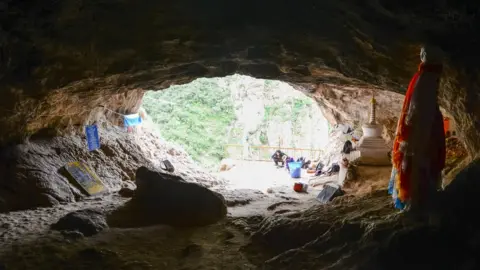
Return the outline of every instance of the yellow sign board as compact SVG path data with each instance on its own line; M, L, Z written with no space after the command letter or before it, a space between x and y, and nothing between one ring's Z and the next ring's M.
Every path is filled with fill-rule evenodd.
M71 176L75 182L77 182L82 188L82 189L90 195L94 195L102 192L106 189L103 184L99 178L91 168L87 165L81 162L75 161L77 162L71 162L66 165L65 164L65 168Z

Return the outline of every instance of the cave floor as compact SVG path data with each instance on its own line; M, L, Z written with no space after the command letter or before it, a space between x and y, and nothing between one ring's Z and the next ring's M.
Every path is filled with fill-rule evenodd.
M332 252L336 253L333 258L326 257L324 261L312 261L313 265L328 265L341 258L336 249L343 246L348 239L342 239L356 232L357 228L340 224L346 219L358 222L382 222L395 212L391 207L389 198L382 192L377 192L368 196L362 203L362 207L357 206L358 202L353 196L346 196L332 205L313 207L306 211L303 218L299 218L301 211L291 211L288 215L281 213L271 217L275 218L269 221L262 216L230 217L219 223L204 227L188 229L178 229L167 226L154 226L142 228L122 229L112 228L92 237L75 240L66 238L57 232L47 231L46 223L43 227L43 231L31 231L29 238L25 233L16 241L10 241L8 247L4 244L0 261L10 270L15 269L263 269L293 269L290 261L284 268L275 260L275 256L280 256L290 248L301 248L303 242L308 243L328 231L334 224L338 224L338 232L342 237L332 242ZM319 224L318 235L312 230L312 223ZM347 255L356 252L352 244L352 250L342 249ZM301 242L289 241L292 237L298 237ZM292 219L292 223L282 223L283 219ZM356 242L359 235L352 235L352 241ZM309 228L304 228L297 222L304 222ZM267 235L263 241L257 238ZM298 269L311 269L304 266ZM92 205L99 202L93 200Z
M236 160L234 167L227 171L220 172L215 174L227 180L226 187L231 190L240 189L252 189L259 190L267 194L269 189L286 189L291 190L294 183L299 181L307 184L312 174L306 174L306 170L302 169L301 178L297 179L292 179L286 168L282 168L275 166L273 162L257 161L242 161Z
M154 226L143 228L122 229L112 228L92 237L73 240L65 238L56 232L38 233L37 237L23 238L2 249L0 260L8 269L117 269L239 269L352 269L355 265L364 263L366 256L373 252L367 248L403 226L398 220L399 215L392 209L389 196L382 190L361 197L345 196L331 205L313 207L302 214L295 212L285 215L280 214L273 219L265 219L260 216L238 217L230 217L219 223L204 227L188 229L177 229L167 226Z
M292 179L286 169L277 167L272 162L252 161L236 161L235 165L231 170L216 173L216 175L225 179L225 190L220 192L227 195L227 201L230 194L240 193L249 190L258 192L258 198L241 207L230 207L229 212L231 216L236 217L259 215L269 216L276 213L297 210L304 210L319 203L315 199L322 187L313 188L309 187L308 192L298 193L293 190L294 183L299 181L307 184L311 175L307 174L305 170L302 170L301 179Z
M123 204L128 200L117 195L112 195L100 198L91 198L80 202L39 209L0 214L0 266L3 262L8 269L271 269L296 269L297 259L303 260L302 256L287 256L288 263L283 266L285 253L292 249L299 248L323 235L332 235L324 241L331 241L333 255L326 256L321 261L313 260L311 266L332 264L348 253L355 257L358 239L371 234L372 226L396 227L395 223L384 222L396 219L396 211L392 208L390 199L385 190L376 191L371 189L360 194L351 193L336 199L331 205L319 205L315 200L316 191L305 194L298 194L292 191L291 185L278 185L270 193L256 192L258 196L247 203L235 204L229 208L228 217L222 222L205 227L188 229L177 229L167 226L157 226L127 229L111 228L92 237L74 240L49 229L50 225L69 212L87 208L94 208L110 211ZM351 190L360 190L365 185L373 185L367 180L375 178L379 188L385 185L390 169L364 168L358 182ZM244 196L241 189L223 190L228 200L228 195ZM301 269L312 269L301 262ZM350 256L348 263L355 262ZM380 173L384 180L378 181ZM277 171L284 174L288 176L287 172Z

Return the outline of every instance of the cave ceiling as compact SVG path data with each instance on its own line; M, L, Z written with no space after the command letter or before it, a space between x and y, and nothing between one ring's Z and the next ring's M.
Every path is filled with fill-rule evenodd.
M138 106L139 90L162 89L172 84L186 83L200 77L224 76L237 73L263 78L282 80L314 90L320 85L342 85L393 91L402 93L419 61L418 52L422 44L430 44L441 49L445 56L445 77L440 94L440 103L457 121L471 154L480 148L480 140L475 132L480 130L480 110L474 105L478 100L478 75L476 49L480 45L478 32L479 22L476 18L480 4L469 1L435 1L435 5L412 1L393 1L379 0L357 1L336 0L326 1L247 1L232 2L216 0L204 1L183 0L169 1L139 1L119 0L0 1L0 118L0 138L4 142L46 127L82 123L100 106L107 106L114 110L127 112Z

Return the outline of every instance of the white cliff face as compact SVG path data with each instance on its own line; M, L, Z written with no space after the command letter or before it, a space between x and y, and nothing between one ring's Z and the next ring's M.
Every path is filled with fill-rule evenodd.
M241 136L230 133L232 143L242 143L247 142L251 145L264 145L289 147L323 149L328 142L328 123L317 104L309 97L294 89L289 84L277 81L259 80L247 76L236 75L225 78L224 86L230 90L235 104L237 120L232 126L232 130L240 131Z

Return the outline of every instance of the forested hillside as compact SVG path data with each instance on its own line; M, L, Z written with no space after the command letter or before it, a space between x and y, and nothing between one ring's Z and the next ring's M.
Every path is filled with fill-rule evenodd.
M225 157L224 144L270 145L275 146L281 144L288 147L323 148L327 140L327 123L321 112L312 99L297 91L287 84L276 81L255 79L247 76L235 75L223 78L198 79L189 84L176 86L160 91L148 91L144 98L143 107L163 137L167 140L179 144L198 162L204 166L209 167L217 165L220 160Z

